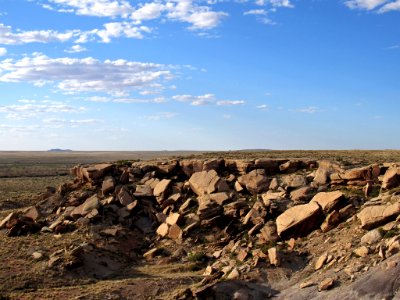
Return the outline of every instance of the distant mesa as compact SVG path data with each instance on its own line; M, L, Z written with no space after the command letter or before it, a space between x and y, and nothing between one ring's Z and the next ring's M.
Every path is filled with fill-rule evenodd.
M64 149L54 148L56 149L51 149L46 152L72 152L72 150L70 149Z

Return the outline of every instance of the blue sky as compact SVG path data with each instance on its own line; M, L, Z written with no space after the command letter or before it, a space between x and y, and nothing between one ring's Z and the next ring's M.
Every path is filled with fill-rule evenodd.
M0 150L46 150L50 148L67 148L78 150L225 150L258 148L281 149L399 149L398 135L400 104L400 0L198 0L153 0L145 1L111 0L0 0Z

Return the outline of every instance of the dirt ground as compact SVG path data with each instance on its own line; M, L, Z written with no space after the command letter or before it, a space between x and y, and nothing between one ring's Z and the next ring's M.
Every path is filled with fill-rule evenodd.
M37 234L10 238L0 231L0 299L170 299L177 293L203 280L202 271L197 268L195 262L187 263L166 261L160 264L148 264L140 259L133 265L114 256L108 264L104 261L104 266L92 271L102 273L106 276L88 276L88 274L60 273L47 267L47 259L52 253L74 245L80 245L92 237L91 232L78 230L61 236L52 234ZM60 153L36 152L0 152L0 220L14 210L34 205L48 186L56 187L70 179L69 168L77 164L126 160L152 160L162 158L180 157L203 158L213 157L249 159L254 158L264 158L327 159L339 162L345 165L365 165L371 163L400 162L400 151L287 151L211 152L206 153L190 152L84 152ZM317 237L309 241L305 240L300 247L318 250L302 262L295 262L287 268L295 270L297 265L307 263L322 253L340 236L343 240L341 244L351 243L354 234L363 235L355 229L351 231L347 230L353 225L343 224L331 232L328 237ZM267 277L272 283L274 275L277 289L290 284L290 275L282 273L267 273L258 277ZM291 280L297 280L311 272L309 267L294 276ZM33 259L32 254L40 249L44 254L43 259ZM111 265L119 266L112 270Z

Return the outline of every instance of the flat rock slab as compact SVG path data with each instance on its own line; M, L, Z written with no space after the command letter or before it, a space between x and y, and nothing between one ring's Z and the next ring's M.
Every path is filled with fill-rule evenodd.
M366 229L371 229L386 223L391 220L396 218L400 213L400 203L397 203L389 205L378 205L365 207L361 212L356 215L361 222L361 228Z
M277 230L278 234L283 238L294 236L304 236L314 229L319 226L321 209L319 205L315 202L311 202L303 205L298 205L290 208L276 218Z
M226 182L218 176L217 172L213 170L206 171L198 172L194 173L189 180L190 186L193 192L200 196L217 192L224 192L230 190Z
M345 201L345 199L343 193L339 191L334 191L332 192L321 192L317 194L312 198L311 202L314 202L318 204L322 209L324 213L328 213L330 212L338 206L340 202Z

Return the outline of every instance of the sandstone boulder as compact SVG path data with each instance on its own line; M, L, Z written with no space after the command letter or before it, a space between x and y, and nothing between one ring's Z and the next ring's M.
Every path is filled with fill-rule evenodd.
M293 173L305 166L305 165L302 161L296 160L291 160L284 163L279 166L280 171L284 173Z
M164 179L157 183L157 184L154 189L153 193L156 198L159 202L164 200L166 198L169 186L170 186L171 180L169 179Z
M298 205L290 208L276 218L277 229L278 235L284 238L294 236L305 236L311 231L319 226L320 220L320 216L321 210L319 205L315 202L311 202L303 205Z
M193 192L200 196L217 192L225 192L230 190L225 180L219 177L216 171L211 170L207 171L198 172L194 173L189 180L190 186Z
M366 229L371 229L378 226L386 223L396 218L400 213L400 203L396 203L389 205L377 205L365 207L361 212L357 214L358 219L360 219L361 223L361 228Z
M382 189L390 189L399 186L400 182L400 168L396 167L392 167L394 168L389 168L385 173L382 179Z
M382 239L382 237L381 233L379 229L375 229L368 232L361 238L361 242L364 244L366 244L370 245L374 244L378 242Z
M102 187L102 194L105 195L106 195L113 192L115 187L115 181L113 177L112 176L108 176L103 180Z
M313 202L318 203L318 204L322 209L324 213L328 213L339 206L342 202L344 204L345 199L343 193L339 191L334 191L332 192L321 192L317 194L312 198L311 202Z
M307 186L307 181L305 176L296 174L290 174L292 175L288 175L282 176L281 180L282 182L282 186L287 189L293 189L305 186L306 184Z
M265 170L261 169L256 169L245 175L238 177L238 181L242 187L243 185L251 194L256 195L254 194L259 194L268 190L269 185L269 181L266 175L265 174Z
M118 194L117 197L120 203L124 206L126 206L133 202L133 199L129 192L126 189L122 188Z
M86 200L84 203L77 207L71 212L71 216L76 219L82 216L84 216L88 215L91 211L96 209L97 210L100 206L101 205L99 200L96 195L94 195Z
M201 160L181 160L179 163L180 167L183 172L187 177L191 177L194 173L199 172L200 172L203 170L203 166L204 162Z
M235 172L233 173L245 174L249 172L254 169L254 165L255 165L253 160L225 160L225 167L230 171Z
M312 196L312 192L315 190L309 186L304 186L292 191L290 194L290 199L295 202L304 201L308 201Z
M83 167L79 166L75 167L71 170L71 174L76 176L82 180L85 181L95 181L100 179L103 178L106 173L111 170L114 166L113 164L104 163L102 164L98 164L87 167Z
M329 182L329 175L333 173L334 172L340 172L344 170L338 164L325 160L320 160L322 161L318 161L318 168L315 174L313 182L317 185L323 185Z

